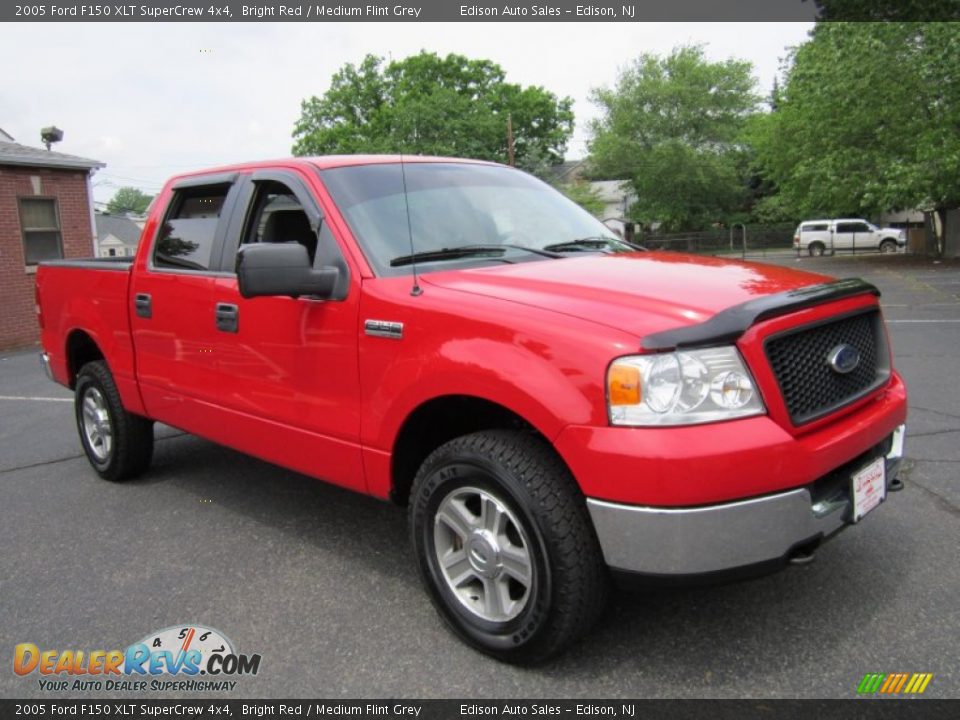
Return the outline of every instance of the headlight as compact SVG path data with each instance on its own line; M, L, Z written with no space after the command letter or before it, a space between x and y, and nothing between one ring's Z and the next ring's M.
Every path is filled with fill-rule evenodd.
M608 371L607 398L610 420L613 425L637 426L688 425L719 421L762 414L765 410L750 374L734 346L625 357L614 360Z

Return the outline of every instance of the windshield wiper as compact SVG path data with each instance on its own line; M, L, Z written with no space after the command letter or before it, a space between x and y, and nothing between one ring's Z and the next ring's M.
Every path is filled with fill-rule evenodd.
M427 262L459 259L469 257L494 254L501 256L509 249L522 251L553 258L562 257L557 253L543 249L539 249L520 245L506 244L475 244L442 249L417 252L409 255L399 256L390 261L390 267L396 267L406 265L419 261Z
M589 250L598 250L607 247L612 247L625 246L633 250L644 250L645 248L623 240L600 236L580 238L570 241L552 244L544 246L543 250L562 252Z

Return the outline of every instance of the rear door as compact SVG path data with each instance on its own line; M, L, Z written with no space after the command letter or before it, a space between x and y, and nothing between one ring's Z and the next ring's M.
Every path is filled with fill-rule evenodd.
M221 264L222 274L213 280L213 304L232 319L218 328L214 345L222 392L219 400L230 417L229 427L233 437L222 440L269 460L356 490L365 490L359 443L360 435L358 349L358 320L359 282L352 282L342 251L323 218L323 214L304 177L292 170L257 171L247 178L226 239ZM304 297L262 297L246 299L240 295L234 269L237 248L242 244L296 242L306 245L315 265L337 265L342 273L338 299L321 300Z
M212 292L226 230L239 190L236 173L192 177L174 185L167 199L167 211L159 222L144 235L153 241L148 252L138 258L131 285L131 323L136 351L138 380L146 409L150 417L204 436L207 426L214 422L219 392L219 380L213 349L215 318Z

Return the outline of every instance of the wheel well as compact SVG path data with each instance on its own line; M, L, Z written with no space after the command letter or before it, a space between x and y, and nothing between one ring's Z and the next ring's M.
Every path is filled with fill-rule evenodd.
M70 387L74 388L77 373L86 363L103 359L104 355L93 339L85 332L81 330L74 330L68 337L66 351Z
M455 395L436 398L421 405L406 419L397 436L392 457L392 482L391 499L398 504L406 505L417 470L431 452L449 440L478 431L493 429L516 429L539 434L536 429L516 413L496 403L470 396Z

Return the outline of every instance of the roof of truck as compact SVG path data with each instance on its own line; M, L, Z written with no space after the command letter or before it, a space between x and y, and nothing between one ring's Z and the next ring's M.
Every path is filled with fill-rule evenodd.
M280 167L303 167L310 166L322 170L351 166L396 163L425 163L448 162L489 165L498 164L483 160L449 157L410 155L329 155L331 156L292 157L269 160L253 161L202 169L179 174L173 180L181 179L198 175L235 172Z

